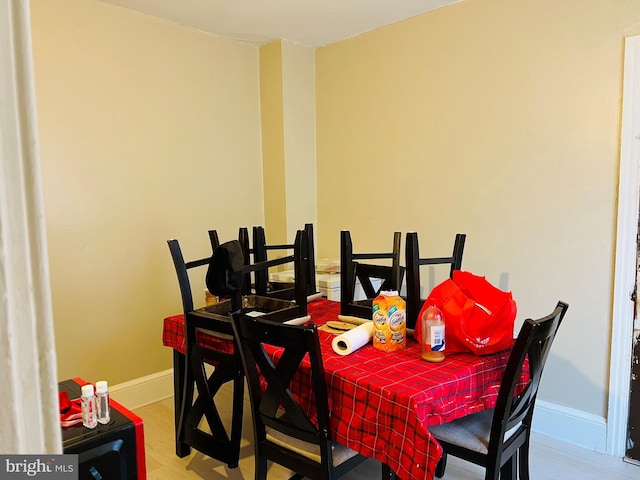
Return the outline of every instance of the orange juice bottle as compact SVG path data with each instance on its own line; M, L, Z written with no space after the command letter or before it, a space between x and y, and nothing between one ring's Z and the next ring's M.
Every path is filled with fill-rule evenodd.
M383 295L379 295L372 301L372 320L374 328L373 339L373 346L378 349L385 351L389 351L388 336L388 332L389 328L388 323L388 314L386 297Z
M390 351L394 351L404 349L406 345L406 301L396 294L387 297L388 313L390 339Z

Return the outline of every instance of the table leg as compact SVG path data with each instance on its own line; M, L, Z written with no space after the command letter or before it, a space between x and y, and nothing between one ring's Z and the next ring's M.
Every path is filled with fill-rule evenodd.
M399 480L395 473L391 469L386 463L382 463L382 479L385 480Z
M447 455L444 451L443 454L436 466L435 475L434 473L435 478L442 478L444 475L446 467L447 459Z

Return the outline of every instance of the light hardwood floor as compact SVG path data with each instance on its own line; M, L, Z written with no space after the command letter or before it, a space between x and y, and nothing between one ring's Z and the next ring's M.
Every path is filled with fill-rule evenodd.
M173 432L173 398L133 410L143 419L146 451L147 475L148 480L223 480L252 480L254 473L251 421L248 404L245 409L244 431L240 464L239 468L232 469L197 452L181 459L175 455ZM613 457L588 451L542 435L534 435L531 448L531 480L640 480L640 466L633 465ZM483 480L483 469L454 458L449 458L444 480ZM374 480L380 477L381 469L379 461L372 459L360 465L357 469L341 478L347 480ZM290 472L277 465L272 465L269 472L269 480L280 480L289 478Z

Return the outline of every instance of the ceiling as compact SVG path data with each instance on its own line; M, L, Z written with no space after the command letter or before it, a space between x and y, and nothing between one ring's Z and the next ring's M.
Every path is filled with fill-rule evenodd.
M281 39L310 47L316 47L335 42L445 6L457 3L463 0L99 0L105 3L119 6L210 33L258 45L277 39Z

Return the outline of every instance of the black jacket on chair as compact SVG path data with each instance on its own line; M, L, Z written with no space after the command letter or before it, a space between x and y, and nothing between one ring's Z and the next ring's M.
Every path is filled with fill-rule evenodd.
M240 241L233 240L222 244L215 249L210 262L206 277L206 284L208 289L213 295L226 296L238 292L242 288L243 282L243 273L244 257Z

